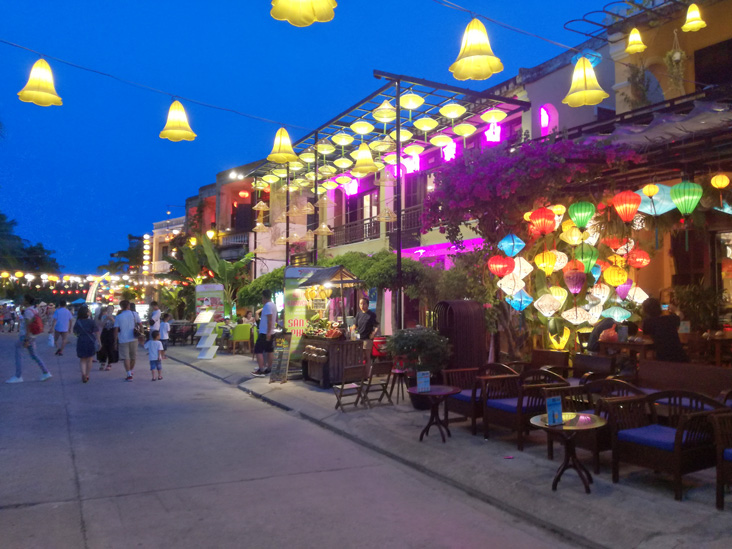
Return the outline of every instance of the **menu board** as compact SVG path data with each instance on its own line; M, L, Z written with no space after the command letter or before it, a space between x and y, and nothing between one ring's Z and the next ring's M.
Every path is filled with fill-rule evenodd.
M276 382L285 383L287 380L289 357L290 357L290 334L282 334L278 335L274 335L274 351L273 362L270 377L270 383Z

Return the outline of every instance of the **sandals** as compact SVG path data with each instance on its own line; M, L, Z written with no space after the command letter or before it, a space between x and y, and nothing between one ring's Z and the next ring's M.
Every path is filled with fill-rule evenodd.
M104 369L106 371L110 371L111 369L111 365L107 365Z
M85 375L82 375L82 382L85 383L89 382L89 376Z
M161 380L164 378L162 376L157 376L159 377L156 379Z

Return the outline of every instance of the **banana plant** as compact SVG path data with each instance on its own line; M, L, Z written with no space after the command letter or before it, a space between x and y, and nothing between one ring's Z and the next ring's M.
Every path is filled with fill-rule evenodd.
M241 277L245 270L254 259L254 254L248 253L242 258L234 262L230 262L220 257L208 236L203 235L201 243L206 257L209 269L214 274L213 279L224 286L224 301L225 315L231 316L234 299L242 284Z

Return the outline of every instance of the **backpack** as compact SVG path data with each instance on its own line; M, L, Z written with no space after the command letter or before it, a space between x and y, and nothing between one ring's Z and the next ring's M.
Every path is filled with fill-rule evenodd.
M28 331L33 335L37 335L43 332L43 322L41 317L37 311L33 310L34 317L28 326Z

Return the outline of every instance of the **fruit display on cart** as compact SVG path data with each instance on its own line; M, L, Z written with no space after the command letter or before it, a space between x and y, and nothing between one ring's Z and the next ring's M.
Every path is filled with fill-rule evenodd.
M340 324L322 318L319 313L309 319L308 324L303 334L309 337L314 337L336 339L343 337L343 333L340 329Z

